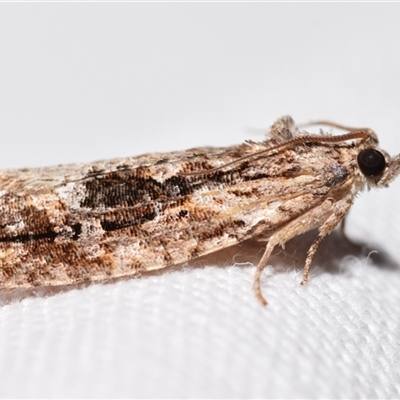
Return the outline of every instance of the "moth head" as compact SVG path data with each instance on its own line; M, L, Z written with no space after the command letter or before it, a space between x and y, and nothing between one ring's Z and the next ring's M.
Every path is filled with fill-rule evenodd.
M372 147L370 148L366 148L360 151L357 157L358 166L361 172L365 177L367 181L371 186L382 187L386 186L400 174L400 155L392 158L384 151Z

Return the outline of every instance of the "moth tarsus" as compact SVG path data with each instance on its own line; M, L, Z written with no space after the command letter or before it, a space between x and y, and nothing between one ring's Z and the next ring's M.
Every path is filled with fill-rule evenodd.
M256 296L263 305L267 303L261 291L260 278L274 248L311 229L318 228L319 234L307 253L302 283L306 284L313 257L321 241L344 219L357 193L367 187L385 187L400 173L400 156L391 158L385 151L379 149L377 136L371 129L352 128L326 121L316 122L348 131L343 135L311 134L300 130L290 117L282 117L273 124L264 142L252 142L223 148L203 147L180 152L152 154L84 164L31 169L9 170L0 172L0 287L7 288L62 285L138 274L142 272L160 269L205 255L252 238L266 243L266 250L255 272L254 288Z

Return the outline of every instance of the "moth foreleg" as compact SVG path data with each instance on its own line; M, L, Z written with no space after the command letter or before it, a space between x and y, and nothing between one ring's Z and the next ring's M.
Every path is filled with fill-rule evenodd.
M262 273L275 246L279 244L283 247L286 242L295 237L312 229L319 227L320 233L315 241L308 251L308 255L306 260L302 284L306 283L308 276L312 259L320 243L326 235L328 235L340 222L344 218L352 203L351 199L346 199L338 201L332 198L328 198L318 205L293 220L270 237L264 253L257 267L254 279L253 287L257 298L263 305L268 305L261 291L261 279Z
M303 274L303 278L300 285L303 285L307 283L312 260L317 250L319 245L326 236L332 232L339 223L343 220L350 208L352 204L352 199L345 199L334 203L333 207L333 211L332 213L319 229L319 234L318 236L308 251Z

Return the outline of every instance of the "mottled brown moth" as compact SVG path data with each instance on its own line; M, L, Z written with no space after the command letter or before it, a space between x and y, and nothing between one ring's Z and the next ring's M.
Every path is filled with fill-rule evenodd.
M266 305L260 286L260 277L275 245L283 245L290 239L311 229L318 228L320 233L310 248L306 259L302 284L307 282L311 262L319 244L344 218L351 206L355 195L366 187L384 187L400 173L400 155L392 158L379 148L376 134L370 129L357 129L322 121L318 123L346 130L346 134L335 136L322 132L313 135L298 128L290 117L282 117L272 126L265 140L257 143L249 141L239 145L223 148L205 147L176 152L145 155L84 164L28 169L6 170L0 173L0 288L21 288L63 285L139 274L145 271L157 270L205 255L252 238L266 243L265 252L256 270L254 285L256 297Z

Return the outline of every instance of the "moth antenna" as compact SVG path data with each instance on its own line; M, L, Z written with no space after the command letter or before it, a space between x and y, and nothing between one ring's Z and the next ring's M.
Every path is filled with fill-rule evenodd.
M238 159L218 167L212 168L207 170L179 173L182 176L190 176L207 175L221 170L232 165L234 165L243 161L266 155L270 152L284 148L293 145L309 143L338 143L344 141L358 139L371 139L372 141L377 143L377 139L375 133L369 129L363 130L354 130L346 134L335 136L322 135L324 136L307 135L294 138L285 142L249 155L244 156Z

